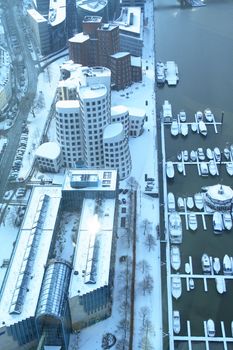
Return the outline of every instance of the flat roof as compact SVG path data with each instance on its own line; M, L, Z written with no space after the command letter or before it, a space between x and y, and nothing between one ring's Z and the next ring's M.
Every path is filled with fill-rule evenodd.
M132 33L138 35L136 36L140 36L142 30L141 15L141 8L139 7L122 7L120 17L113 22L118 25L119 25L119 28L120 32L124 32L129 34Z
M63 190L90 191L96 190L105 191L112 191L116 190L117 178L117 170L113 169L70 169L66 171L63 184ZM80 176L83 176L81 175L91 176L96 175L98 181L98 185L99 186L95 187L75 188L71 187L71 182L72 178L74 180L76 175L78 181ZM108 186L104 185L106 180L108 180L109 181Z
M102 199L101 203L97 202L97 200L89 199L84 199L81 216L78 236L74 259L73 266L74 272L71 278L69 292L69 296L70 298L92 292L95 289L108 285L111 256L111 252L113 232L115 205L115 199ZM90 273L94 268L95 272L92 277L96 283L87 283L90 277ZM99 211L96 210L97 204Z
M58 158L57 157L60 155L61 151L60 145L56 142L47 142L42 144L37 148L35 155L36 153L36 157L37 156L53 160Z
M106 95L107 93L107 87L103 84L94 84L90 86L81 86L79 89L79 94L81 99L93 99L102 97Z
M0 300L0 323L8 326L25 319L34 316L37 304L44 272L44 268L46 264L56 219L61 198L61 187L42 186L44 187L34 187L29 202L21 228L16 243L15 249L9 268L7 276ZM29 281L25 287L27 288L20 314L9 313L15 293L23 276L22 271L22 267L26 260L26 250L31 247L29 245L30 236L38 224L37 219L39 222L38 215L41 214L40 221L40 233L38 236L38 244L34 258L32 262ZM46 204L46 209L42 213L40 210L40 204L46 194L48 197L48 201Z
M111 55L111 57L116 58L120 58L130 55L130 53L128 52L118 52L116 53Z
M30 9L28 10L27 11L28 15L29 15L38 23L47 22L47 21L39 12L34 9Z
M117 106L112 106L111 109L111 116L116 116L122 114L128 113L128 107L127 107L123 105L115 105Z
M49 22L51 26L55 26L65 21L66 17L66 0L50 0L49 13Z
M85 34L83 32L75 34L72 38L69 39L69 42L74 43L82 43L89 40L89 38L90 38L88 34Z
M130 116L139 117L145 117L145 113L146 114L144 109L139 108L135 107L128 107L129 113Z
M61 101L57 101L56 105L56 109L61 109L59 110L66 109L78 109L80 106L80 104L78 100L59 100Z
M120 123L115 123L109 124L109 125L105 127L104 131L103 136L104 139L108 139L119 136L123 131L123 124L119 122Z
M89 12L96 13L102 10L107 6L108 2L108 0L76 0L76 7L79 7Z

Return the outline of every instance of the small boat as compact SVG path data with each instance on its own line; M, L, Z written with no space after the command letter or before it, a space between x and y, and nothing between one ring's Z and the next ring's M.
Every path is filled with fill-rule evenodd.
M206 155L209 160L212 160L214 157L213 151L209 148L207 148L206 151Z
M189 280L189 286L190 290L193 290L195 286L194 281L194 279L193 278L189 278L188 282Z
M209 274L211 272L211 268L210 259L209 257L205 252L202 256L201 261L202 265L202 269L204 273L205 274Z
M177 203L179 210L184 210L184 201L182 197L178 197L177 202Z
M165 100L163 105L162 108L162 116L163 120L166 124L166 122L171 122L172 120L172 109L171 105L168 100Z
M220 271L221 267L220 263L220 259L217 257L216 256L213 260L213 268L215 273L218 274Z
M197 127L198 127L197 123L193 122L192 124L191 122L191 129L193 132L197 132Z
M171 126L171 135L173 136L177 136L179 133L179 128L177 120L173 120Z
M169 160L166 164L166 174L169 179L175 178L174 177L175 173L174 168L174 166L172 162L170 161Z
M214 150L214 156L217 162L220 162L221 158L221 153L219 148L217 147L215 147Z
M184 111L180 111L180 113L178 115L181 122L186 122L186 112Z
M224 212L222 216L225 229L229 231L230 230L232 229L232 218L230 213L228 212Z
M186 150L184 150L183 153L183 159L184 161L188 161L189 157L188 151Z
M208 122L212 122L213 120L213 116L214 118L213 114L209 108L206 108L204 111L204 113L205 117Z
M165 82L165 66L162 62L158 61L160 62L157 62L156 67L156 71L157 83L160 84L164 84Z
M203 113L201 111L197 111L195 115L195 118L197 122L199 122L203 120Z
M176 299L177 299L181 296L182 292L182 287L181 278L178 274L177 276L173 276L172 279L171 287L172 289L172 296Z
M194 201L195 205L198 210L202 210L204 206L203 199L203 197L201 193L195 193L194 196Z
M179 79L178 74L178 68L175 62L173 61L167 61L165 67L165 80L166 80L168 85L170 86L174 86L178 83Z
M201 189L202 192L207 192L210 186L202 186Z
M207 128L205 123L203 123L205 122L201 120L200 122L199 120L198 126L200 134L202 134L204 136L208 135L207 134Z
M178 310L174 310L173 313L173 330L175 334L179 334L180 330L180 314Z
M201 162L199 163L200 171L201 176L208 176L209 172L207 163L205 162Z
M224 148L224 155L226 159L226 160L230 160L230 150L228 148Z
M177 271L178 270L180 269L181 263L181 259L180 250L178 246L171 246L171 253L170 251L171 259L171 265L173 269Z
M191 161L196 161L197 159L197 155L196 151L192 150L190 153L190 157Z
M202 147L199 147L197 150L198 159L201 161L204 161L205 159L205 155Z
M181 161L182 159L182 152L178 152L180 153L177 153L177 157L178 161Z
M183 136L187 136L188 134L188 124L185 124L181 123L180 126L180 131L182 135Z
M232 162L230 163L226 163L226 170L228 174L228 175L232 176L233 174L233 163Z
M230 257L226 254L225 256L224 254L223 263L223 271L224 275L232 275L232 266Z
M216 211L215 211L213 215L213 223L214 233L217 234L221 233L223 229L223 227L222 214L220 212Z
M168 222L170 239L171 243L178 244L182 243L182 224L181 217L179 213L174 211L169 216Z
M190 230L195 231L197 228L197 218L195 213L190 213L188 216L188 222Z
M169 192L167 196L168 204L168 211L171 212L171 211L175 211L175 197L173 193L171 192Z
M214 160L210 160L209 163L209 173L213 176L217 175L217 166Z
M213 320L212 319L208 319L208 320L206 324L207 328L207 333L209 337L214 337L215 335L215 325Z
M180 163L177 163L177 169L179 173L183 173L184 169L184 164L182 162L178 162Z
M223 276L216 276L215 280L216 284L216 288L219 294L224 294L222 293L226 292L226 285L225 280Z
M190 265L189 263L185 263L185 272L188 274L190 274L191 270Z
M188 210L189 209L193 209L194 208L194 204L193 197L189 196L190 197L187 197L186 203L187 205Z

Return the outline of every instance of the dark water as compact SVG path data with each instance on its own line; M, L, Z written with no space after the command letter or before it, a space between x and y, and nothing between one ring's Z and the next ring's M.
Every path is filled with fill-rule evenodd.
M215 133L212 126L208 126L208 134L205 138L190 131L188 137L184 138L180 136L176 138L170 137L170 128L165 128L166 150L166 158L175 161L178 151L186 149L190 151L198 147L213 148L217 146L222 150L227 144L233 144L233 0L210 0L206 1L207 6L193 9L181 9L178 3L174 0L156 0L156 59L162 61L173 60L178 64L180 81L176 88L166 86L157 90L157 109L161 109L164 99L168 100L172 104L173 114L177 114L183 108L188 115L188 121L194 121L194 113L209 107L215 115L216 121L221 121L221 115L224 110L223 126L218 126L218 134ZM217 336L221 336L220 321L224 321L227 336L231 336L230 324L233 319L233 280L227 282L227 291L223 296L217 293L214 280L208 281L208 293L204 292L203 280L197 280L193 291L186 293L186 285L184 280L182 297L174 303L173 307L181 311L181 335L187 335L186 321L190 319L192 335L204 335L203 321L212 318L215 322ZM212 256L218 256L221 260L225 254L233 255L233 231L216 236L213 232L211 218L207 218L207 231L203 229L202 221L198 219L198 229L195 233L185 230L185 223L182 217L183 226L182 261L182 272L184 272L184 263L188 261L188 256L192 255L194 273L201 273L201 257L204 251ZM176 197L192 195L200 190L201 186L212 185L220 182L233 187L233 179L228 176L222 164L219 177L199 177L196 166L188 166L186 170L187 176L180 175L177 171L173 182L168 183L168 191L172 191ZM178 349L188 349L187 343L180 342L174 345ZM223 349L223 344L212 344L209 349ZM205 344L195 344L194 349L205 349ZM233 349L232 344L227 344L228 349Z

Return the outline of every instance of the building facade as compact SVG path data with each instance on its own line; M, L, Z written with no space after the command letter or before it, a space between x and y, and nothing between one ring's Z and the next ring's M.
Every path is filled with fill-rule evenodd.
M2 47L0 47L0 68L1 66L0 75L0 111L4 110L7 106L12 96L11 72L11 63L9 53Z
M37 149L35 154L38 167L40 171L45 172L50 172L55 173L59 172L60 169L63 163L62 158L61 149L58 143L54 142L48 142L41 144Z
M119 52L115 54L110 56L110 67L112 74L112 81L114 89L119 90L124 89L132 84L131 71L131 60L130 53L126 52Z

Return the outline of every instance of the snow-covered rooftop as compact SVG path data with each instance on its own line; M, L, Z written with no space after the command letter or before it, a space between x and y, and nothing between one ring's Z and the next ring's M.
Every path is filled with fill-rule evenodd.
M145 110L140 108L134 107L128 107L130 117L131 116L138 117L143 117L144 119L145 115Z
M63 22L66 18L66 0L58 0L60 1L54 0L50 0L49 15L49 21L51 26L55 26Z
M47 21L39 12L34 9L28 9L27 11L28 15L29 15L38 23L47 22Z
M60 110L60 111L64 109L64 110L69 109L78 109L80 106L80 104L78 100L59 100L61 101L57 101L56 106L56 108Z
M47 142L42 144L37 148L36 152L36 156L43 157L47 157L45 158L50 159L52 160L57 159L57 158L60 154L61 150L59 144L55 142Z
M108 0L78 0L76 1L76 5L77 9L79 7L89 12L96 13L102 10L107 6L108 2Z
M82 43L88 40L90 39L88 38L90 38L88 34L85 34L82 32L80 33L75 34L72 38L69 39L69 42L74 43Z
M120 32L121 31L129 34L132 33L138 36L140 36L141 30L141 8L139 7L123 7L121 11L121 14L119 18L114 21L115 24L119 25Z
M117 106L112 106L111 109L111 116L115 116L120 114L124 114L128 112L128 108L126 106L122 105L115 105Z
M109 125L105 127L103 136L105 140L106 139L109 139L115 137L116 137L122 133L123 131L123 127L122 123L112 123L114 124L109 124Z
M118 52L112 55L111 56L111 57L116 58L120 58L130 55L130 53L128 52Z
M73 169L71 170L67 170L64 180L63 186L63 190L91 191L95 190L104 191L112 191L116 190L117 180L117 170L107 169ZM94 187L88 186L84 188L83 186L72 187L71 182L81 183L81 181L83 185L83 178L85 178L85 182L92 181L97 185ZM108 186L105 185L108 184Z
M34 316L37 304L44 272L44 267L47 261L49 250L61 197L61 187L35 187L30 198L25 217L20 230L11 262L9 266L9 270L2 293L0 303L0 323L8 326L25 319ZM11 313L16 304L15 301L20 294L23 288L26 292L22 301L22 307L19 313ZM29 257L33 258L27 267L28 258L34 243L35 236L37 236L36 244L35 255ZM24 283L23 272L27 270L30 275L26 285L21 285ZM37 234L35 232L37 228L41 231ZM46 204L46 210L42 209L44 204ZM28 269L30 266L30 272Z
M90 86L81 86L79 89L79 94L81 99L92 99L99 98L106 95L107 93L107 87L103 84L94 84Z
M76 248L73 266L75 272L72 276L70 284L69 295L71 298L78 295L83 295L103 286L108 285L110 262L111 260L111 252L113 229L115 206L115 199L103 199L101 203L99 201L91 199L85 199L83 205ZM97 272L92 275L93 268ZM91 280L93 283L86 283Z

